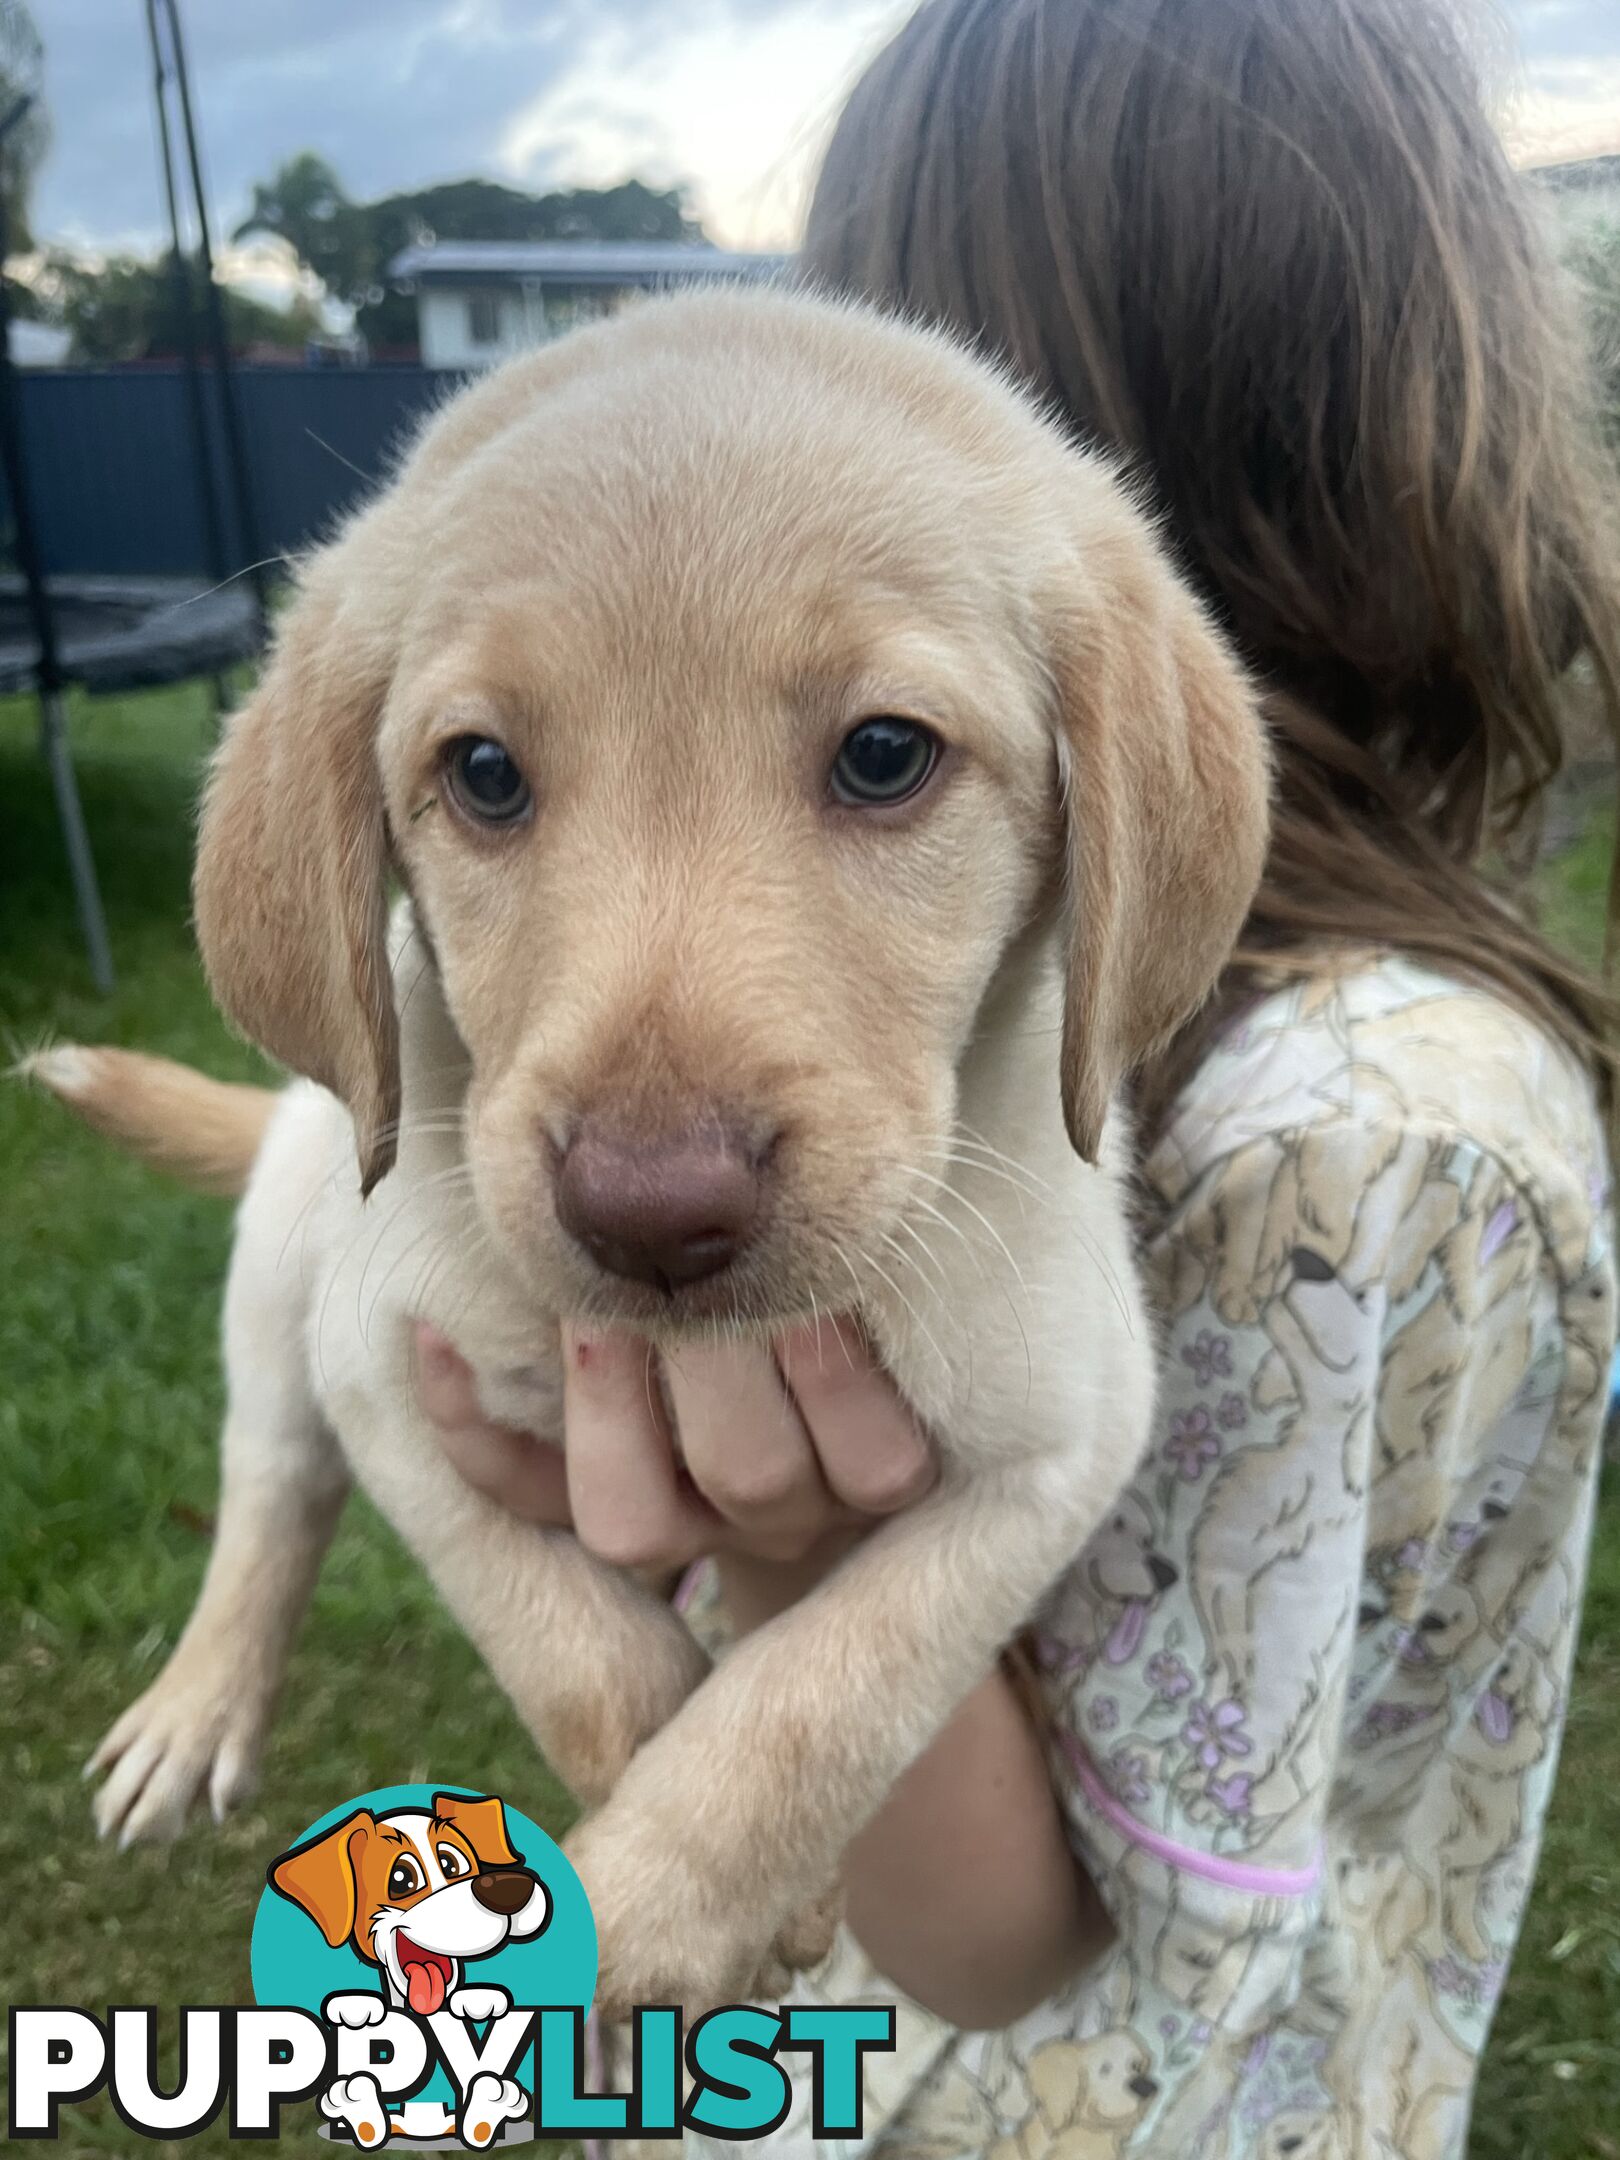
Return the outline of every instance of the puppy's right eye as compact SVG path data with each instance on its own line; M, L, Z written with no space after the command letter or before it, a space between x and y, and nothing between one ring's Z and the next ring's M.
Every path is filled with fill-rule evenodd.
M917 795L939 765L940 740L921 724L899 716L879 715L861 722L844 738L834 764L830 785L834 799L851 807L877 808L897 805Z
M519 766L502 744L491 738L471 735L458 738L448 747L444 766L448 788L458 808L471 819L486 825L510 825L527 815L532 807L532 791Z
M408 1896L421 1887L423 1879L420 1870L411 1859L401 1858L393 1864L386 1884L389 1897L398 1898Z

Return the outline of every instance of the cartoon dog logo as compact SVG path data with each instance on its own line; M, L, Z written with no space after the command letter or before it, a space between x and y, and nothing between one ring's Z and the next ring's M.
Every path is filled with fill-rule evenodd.
M547 1927L552 1908L548 1891L512 1848L502 1801L438 1792L428 1808L404 1807L376 1815L364 1808L277 1859L268 1870L269 1886L308 1914L333 1949L345 1945L380 1974L380 1992L333 1995L324 2005L327 2017L351 2029L381 2023L391 2010L406 2010L426 2020L446 2009L453 2017L481 2024L512 2008L506 1989L464 1981L464 1968L519 1939L534 1939ZM454 2130L467 2145L488 2145L504 2121L523 2111L527 2098L512 2080L479 2077L464 2099L458 2123L426 2119L422 2105L406 2103L405 2120L388 2116L376 2079L361 2075L339 2080L322 2098L323 2113L346 2123L357 2144L375 2148L397 2127L428 2135Z

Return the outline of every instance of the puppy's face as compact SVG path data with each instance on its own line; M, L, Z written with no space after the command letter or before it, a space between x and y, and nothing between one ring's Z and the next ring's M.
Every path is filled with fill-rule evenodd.
M1106 2033L1081 2045L1081 2078L1077 2120L1110 2126L1133 2125L1141 2120L1159 2089L1152 2075L1153 2062L1142 2042L1127 2028Z
M835 452L826 425L766 440L771 417L683 414L700 435L673 473L634 430L595 445L588 466L567 456L565 419L524 430L532 467L505 475L495 504L481 485L455 489L440 528L447 569L407 637L378 740L390 825L472 1064L467 1143L484 1216L536 1286L568 1310L604 1310L645 1323L718 1314L764 1318L846 1303L874 1264L907 1271L883 1237L946 1173L958 1064L993 972L1058 865L1055 756L1036 667L1008 622L973 484L927 438L891 440L853 414ZM683 1175L697 1185L690 1254L659 1210ZM493 517L515 530L480 574L480 528Z
M1152 1602L1178 1581L1178 1569L1154 1548L1154 1526L1145 1508L1133 1495L1123 1495L1113 1515L1095 1533L1087 1549L1086 1565L1091 1587L1100 1596L1117 1601Z
M728 1319L765 1323L854 1302L906 1262L896 1231L925 1217L950 1166L959 1065L1008 951L1070 892L1064 1083L1075 1142L1091 1154L1120 1069L1206 988L1252 890L1263 824L1264 770L1254 713L1239 676L1114 485L973 361L920 335L809 301L736 296L655 306L506 373L450 410L391 496L314 569L262 698L231 737L205 828L198 915L221 997L262 1039L348 1096L372 1175L390 1158L393 1040L378 956L380 873L390 863L408 886L472 1065L466 1131L474 1185L489 1228L538 1293L561 1312L611 1315L653 1330ZM330 794L309 874L331 900L275 965L317 971L289 996L240 937L246 828L324 760ZM309 699L341 711L301 774L272 755ZM1169 924L1172 893L1197 919Z

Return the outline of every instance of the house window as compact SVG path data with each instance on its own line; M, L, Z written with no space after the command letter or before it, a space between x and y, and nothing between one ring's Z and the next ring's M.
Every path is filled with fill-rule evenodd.
M500 296L492 292L475 292L468 295L466 303L468 337L470 344L476 347L488 347L499 344L501 336L501 313Z

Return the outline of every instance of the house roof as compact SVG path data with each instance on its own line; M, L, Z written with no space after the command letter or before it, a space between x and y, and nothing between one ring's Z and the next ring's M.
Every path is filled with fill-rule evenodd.
M713 278L754 279L774 277L790 259L784 255L732 252L698 244L576 241L516 242L449 241L417 244L402 250L389 264L390 275L398 279L459 283L521 279L580 285L651 285Z
M1620 152L1536 166L1529 168L1530 177L1557 191L1579 191L1620 187Z

